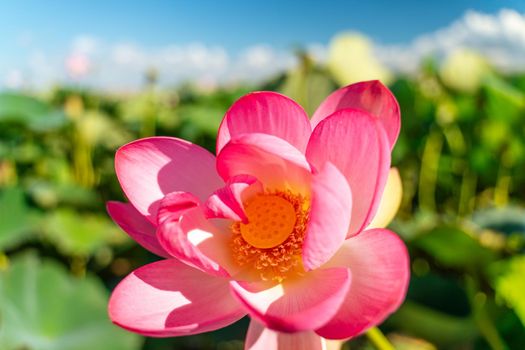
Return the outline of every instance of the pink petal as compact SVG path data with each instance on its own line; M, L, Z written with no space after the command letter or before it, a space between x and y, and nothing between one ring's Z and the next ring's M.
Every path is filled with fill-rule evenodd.
M199 206L199 199L190 193L184 192L173 192L168 194L160 201L157 216L157 225L161 225L164 221L168 220L176 221L180 219L183 214L189 210Z
M207 217L218 218L225 218L233 220L246 222L247 218L244 211L243 204L246 200L246 198L263 191L262 185L255 177L248 175L239 175L233 177L227 182L226 186L214 192L207 200L205 206L205 212Z
M297 278L286 280L281 284L272 284L260 281L255 282L237 281L231 281L232 292L246 308L252 317L258 320L268 327L279 331L292 332L315 329L323 325L335 315L350 286L351 277L348 268L333 268L331 269L319 269Z
M176 191L183 191L193 193L203 201L217 188L223 185L215 170L215 159L213 155L203 148L180 139L165 137L153 137L135 141L120 148L115 157L115 165L117 176L126 195L138 211L154 223L156 222L156 214L160 200L168 193Z
M311 127L308 117L301 106L287 97L274 92L254 92L240 98L230 107L223 120L219 129L217 141L217 155L230 140L235 138L242 134L249 133L262 133L276 136L286 141L304 153L311 131Z
M239 306L238 302L231 296L227 279L211 276L192 268L177 260L171 259L156 262L146 265L134 271L118 284L111 296L109 303L109 316L114 323L128 330L148 336L161 337L167 337L196 334L214 330L224 327L242 318L246 314Z
M263 184L266 189L282 190L287 188L291 188L303 193L308 191L310 178L310 167L303 154L287 142L275 136L257 133L243 135L229 142L222 150L217 158L217 170L221 177L226 181L232 177L238 175L250 175L255 177Z
M265 327L259 323L253 320L251 320L248 330L244 350L289 350L293 349L308 350L322 350L326 349L325 340L312 331L308 331L295 333L283 333L275 331Z
M168 217L164 219L158 229L157 234L159 241L162 246L168 253L186 263L210 274L226 277L230 276L228 270L232 272L234 265L232 261L229 246L229 235L221 231L205 218L201 208L199 207L193 207L180 215L176 215L172 218Z
M119 225L129 236L146 249L157 255L164 257L168 257L170 256L160 245L156 236L156 227L134 208L131 204L112 201L109 201L106 206L107 210L113 221Z
M400 113L399 106L395 98L388 88L383 85L380 81L375 80L356 83L337 90L327 97L321 104L314 114L311 121L313 127L315 128L318 123L338 110L349 108L361 109L377 117L385 129L388 136L390 147L392 149L397 139L400 129Z
M320 173L314 175L312 181L312 196L310 212L310 217L303 247L302 259L305 270L311 270L319 267L328 261L339 248L344 241L349 228L351 211L352 195L348 183L345 178L333 164L326 162Z
M350 227L347 237L356 234L366 227L374 216L380 201L388 175L390 163L390 151L385 132L376 119L369 114L359 110L345 109L337 112L320 122L313 132L307 150L307 158L313 166L320 170L327 161L334 164L345 176L352 190L353 201Z
M395 233L384 229L373 229L365 231L358 235L347 240L340 251L326 266L348 266L352 272L352 284L344 302L333 319L316 331L323 337L333 339L341 339L359 335L371 327L379 324L401 305L406 295L410 274L408 253L404 244Z

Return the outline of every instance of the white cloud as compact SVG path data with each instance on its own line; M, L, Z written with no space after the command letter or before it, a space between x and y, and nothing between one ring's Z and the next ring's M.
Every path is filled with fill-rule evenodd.
M227 81L247 81L252 82L267 78L292 67L297 63L293 53L275 50L271 46L261 44L246 48L233 60L231 66L227 68L227 73L226 77Z
M382 45L376 46L376 51L380 59L394 71L410 72L416 69L422 59L431 55L439 59L460 48L467 48L482 54L496 67L505 71L525 70L525 14L521 14L513 10L505 9L494 15L485 14L473 11L469 11L461 18L450 25L433 33L419 36L408 45Z
M171 45L154 48L147 48L135 43L119 43L112 45L101 45L95 53L86 57L90 60L91 71L81 81L88 85L106 89L135 90L141 87L144 82L144 73L153 68L158 72L159 84L166 86L189 80L203 83L207 86L242 81L255 81L263 79L293 66L295 61L292 53L278 51L267 45L254 45L243 50L235 56L230 55L223 47L196 43L192 43L185 45Z
M119 65L142 66L145 62L146 56L145 58L143 52L140 48L133 44L127 43L119 43L112 48L110 52L110 58L112 62Z
M23 75L21 71L16 69L14 69L7 72L5 80L5 86L10 89L18 89L23 88L24 82L24 80Z
M41 87L52 84L63 79L64 75L62 68L61 70L62 63L59 58L51 57L43 50L38 49L32 51L28 56L27 64L24 75L26 80L24 85Z
M71 49L74 53L79 54L89 55L94 54L97 50L99 46L99 40L91 35L81 35L74 38L71 44Z
M107 90L130 91L139 89L144 83L144 74L154 68L159 74L159 85L168 86L189 80L199 82L209 86L240 81L253 82L268 78L295 65L297 61L292 51L280 50L265 44L256 44L233 54L221 46L196 43L182 45L174 44L157 47L148 47L134 42L106 42L90 35L74 37L65 55L53 54L34 48L26 60L5 68L0 74L5 77L0 83L7 87L24 86L44 88L55 82L71 82L73 78L78 83ZM374 44L374 51L380 60L395 72L414 72L423 58L432 55L440 59L459 48L468 48L484 55L498 68L506 71L525 70L525 15L512 10L503 10L493 15L469 11L462 17L448 26L432 33L421 35L408 44ZM327 45L320 43L305 43L306 50L318 61L323 62L327 56ZM72 66L82 68L83 74L71 74Z

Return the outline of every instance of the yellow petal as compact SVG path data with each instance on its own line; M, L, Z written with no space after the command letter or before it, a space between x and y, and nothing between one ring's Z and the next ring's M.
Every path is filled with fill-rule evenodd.
M341 350L344 344L345 340L336 340L326 339L322 338L325 342L326 346L326 350Z
M367 228L384 228L390 223L395 216L400 206L402 197L402 184L398 169L396 168L391 168L388 177L387 181L379 207L374 218Z

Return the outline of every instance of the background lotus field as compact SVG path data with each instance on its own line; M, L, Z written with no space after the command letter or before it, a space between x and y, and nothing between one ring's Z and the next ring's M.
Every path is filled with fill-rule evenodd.
M145 72L142 87L134 93L113 93L72 83L34 92L25 89L0 91L0 349L13 350L139 349L156 350L181 349L241 349L248 323L246 319L219 331L189 337L165 339L144 338L117 328L106 317L109 292L131 270L158 259L130 239L109 218L104 208L107 200L124 200L112 165L117 147L142 136L165 135L187 139L214 152L217 128L226 110L239 96L254 90L280 91L298 101L310 115L327 95L347 82L368 78L345 70L345 63L319 63L305 50L294 53L299 64L256 83L224 84L212 88L190 81L169 87L159 83L163 74L153 69ZM503 71L488 64L482 56L464 50L441 62L429 56L420 63L415 73L381 76L399 101L402 118L401 134L393 152L392 164L399 169L403 184L403 198L398 214L389 227L401 236L409 248L412 275L406 302L379 327L398 349L525 349L525 73ZM346 342L344 349L375 349L365 336ZM374 71L370 76L377 77L379 68L366 66Z

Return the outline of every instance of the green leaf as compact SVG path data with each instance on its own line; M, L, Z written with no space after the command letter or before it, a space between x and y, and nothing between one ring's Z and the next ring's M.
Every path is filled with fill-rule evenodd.
M525 109L525 96L522 91L508 83L504 80L493 76L489 79L487 79L485 88L487 95L487 101L486 108L489 118L496 120L500 120L507 123L520 123L523 110Z
M47 208L53 207L59 205L78 207L94 207L100 203L100 199L97 193L92 190L70 183L63 183L47 181L36 178L32 179L28 179L27 183L28 193L36 203L42 207Z
M504 262L493 267L493 269L497 270L499 273L494 274L493 283L497 297L502 299L506 303L508 307L512 308L520 319L524 326L525 324L525 300L524 296L525 286L525 255L521 255L513 258L508 261Z
M467 343L476 337L478 332L472 319L467 317L455 317L410 301L406 301L386 322L386 326L394 326L396 329L408 334L423 338L437 345L443 349L450 349L452 345L456 344Z
M45 233L48 239L55 243L58 248L65 254L72 255L89 255L94 253L99 249L108 245L122 243L126 241L126 237L115 224L104 215L86 214L81 214L69 209L58 209L47 217L45 225Z
M67 123L67 118L61 111L55 110L48 105L32 97L10 93L2 93L0 96L0 122L7 121L21 123L33 130L38 131L45 131L55 129L60 127Z
M8 188L0 192L0 250L11 248L25 239L29 236L36 221L36 218L34 214L30 213L25 201L23 189L16 187Z
M484 266L489 262L494 259L494 253L490 250L484 247L473 237L461 229L450 226L443 226L434 229L416 238L413 243L417 247L421 249L434 258L437 262L445 267L454 268L471 268Z
M191 123L197 127L204 134L215 137L216 135L224 114L224 110L218 107L212 106L194 104L192 105L183 106L178 109L178 113L180 116L182 121Z
M138 349L142 343L140 337L120 329L109 321L106 310L108 298L107 292L99 280L91 276L80 279L69 276L63 267L52 261L47 260L41 261L31 253L13 259L13 263L7 271L0 272L0 348L6 350L30 349L35 350L128 350Z
M485 119L480 122L481 130L481 139L484 145L492 151L494 152L498 150L509 141L509 135L511 134L512 126L511 124L501 119Z

